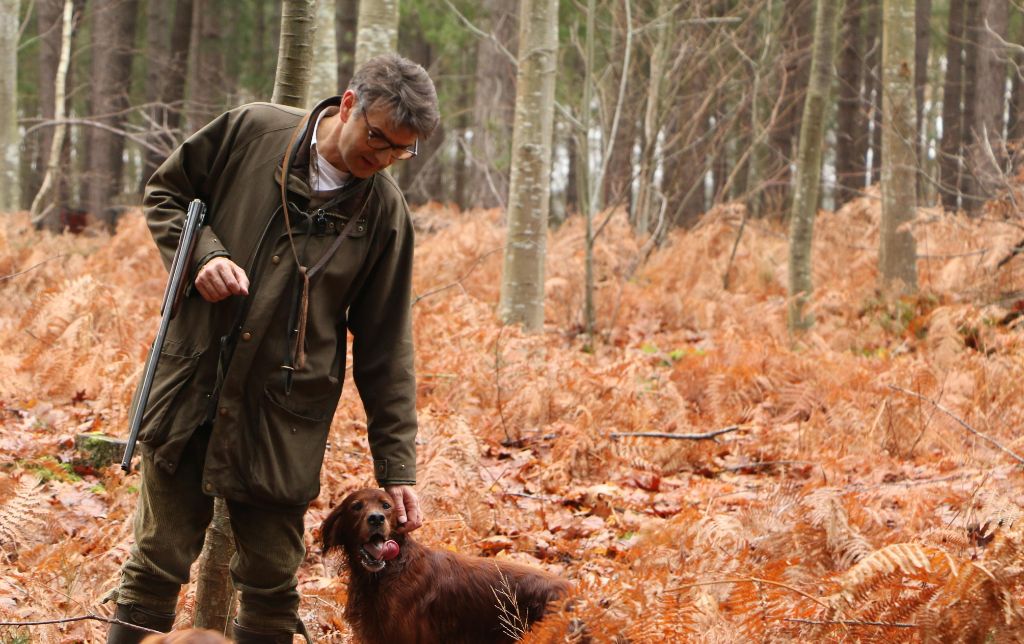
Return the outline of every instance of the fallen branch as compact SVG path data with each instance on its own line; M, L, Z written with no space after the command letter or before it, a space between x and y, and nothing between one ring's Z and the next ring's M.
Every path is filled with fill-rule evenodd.
M163 634L162 632L126 622L115 618L109 618L91 613L84 615L58 619L21 622L0 622L0 626L5 626L20 627L29 626L48 625L74 622L92 620L121 625L140 631L153 634Z
M723 471L735 472L747 469L785 465L817 465L817 463L812 461L798 460L778 460L774 461L760 461L737 465L722 467Z
M982 439L1013 458L1020 464L1024 465L1024 458L1007 448L1000 443L972 427L963 420L937 402L922 395L912 391L893 385L889 385L889 388L932 404L935 408L947 415L969 432Z
M30 267L22 271L4 276L0 276L0 282L22 275L50 261L61 258L66 256L66 252L58 255L45 259Z
M820 625L838 625L861 626L891 627L900 628L917 628L918 624L908 623L897 623L869 621L851 620L825 620L823 621L797 618L784 618L783 621L807 624Z
M713 439L718 436L740 430L739 426L734 425L725 428L702 434L685 434L658 432L618 432L610 434L611 438L633 437L652 438L658 438L682 440L704 440Z

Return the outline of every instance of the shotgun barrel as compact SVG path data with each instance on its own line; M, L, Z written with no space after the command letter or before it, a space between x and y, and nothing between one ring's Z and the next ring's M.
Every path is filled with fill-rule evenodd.
M201 200L195 199L189 205L185 221L171 265L168 281L164 291L159 328L148 356L143 377L137 390L130 420L130 429L126 447L121 466L125 472L130 472L131 464L160 355L170 322L177 314L188 285L186 282L192 265L192 258L198 238L199 230L206 218L206 206Z

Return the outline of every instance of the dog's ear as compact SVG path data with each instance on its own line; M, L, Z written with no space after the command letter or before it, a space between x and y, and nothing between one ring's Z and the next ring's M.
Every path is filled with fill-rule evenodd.
M326 553L333 549L343 545L340 534L337 532L344 527L339 524L342 518L344 503L334 508L321 525L321 542L322 552Z

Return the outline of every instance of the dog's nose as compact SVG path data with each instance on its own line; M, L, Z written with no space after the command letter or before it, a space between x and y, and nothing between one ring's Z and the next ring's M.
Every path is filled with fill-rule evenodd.
M374 513L369 515L367 520L370 525L374 527L379 527L383 525L385 520L385 516L381 513Z

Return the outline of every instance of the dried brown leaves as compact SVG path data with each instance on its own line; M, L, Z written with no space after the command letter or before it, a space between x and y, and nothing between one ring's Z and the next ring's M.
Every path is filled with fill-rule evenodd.
M815 242L814 330L796 339L785 331L786 239L777 226L749 221L730 271L728 291L721 286L742 211L736 206L717 207L692 231L677 231L636 271L642 240L632 234L621 213L614 216L595 248L599 341L587 350L582 328L582 225L570 220L549 239L547 332L530 336L496 322L504 232L498 211L455 212L435 206L421 211L414 307L421 421L420 480L429 519L419 538L432 545L540 564L574 580L575 597L526 637L528 641L783 640L923 641L940 632L948 639L1004 636L1021 627L1021 471L928 402L890 390L890 383L940 404L983 433L1020 451L1019 427L1024 423L1022 341L1013 324L999 326L1024 293L1021 257L997 266L1020 233L1009 221L953 218L922 208L916 221L922 296L893 300L877 294L878 200L869 196L818 218ZM165 275L140 217L127 217L114 238L57 237L29 232L27 221L14 215L0 227L0 275L10 275L59 256L0 284L0 461L14 463L0 473L0 509L21 507L29 477L42 479L39 508L49 525L11 547L11 564L0 571L0 616L25 620L88 612L114 582L127 545L136 478L115 470L74 473L68 439L84 428L122 434L127 404L152 333ZM306 519L311 529L349 489L371 483L362 412L353 387L347 387L336 419L319 498ZM345 580L312 550L300 574L304 615L318 641L344 641ZM80 623L34 628L34 641L99 641L101 625ZM736 424L741 429L711 442L609 437L614 432L705 432ZM1 639L24 631L0 629Z

